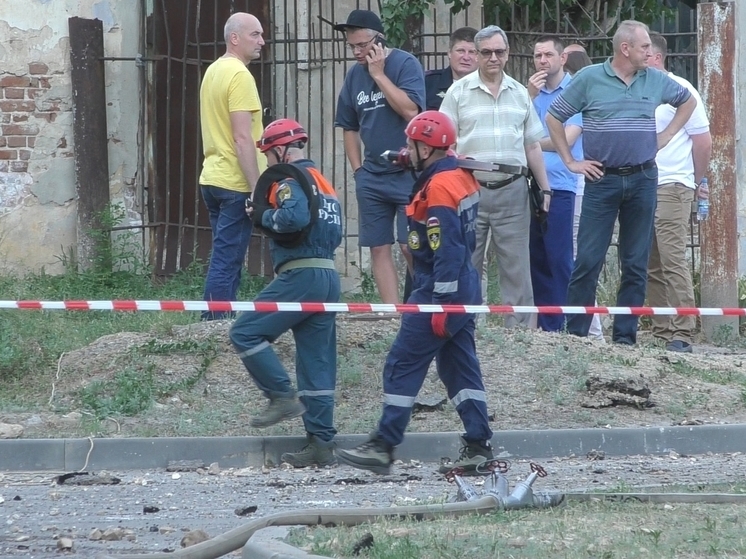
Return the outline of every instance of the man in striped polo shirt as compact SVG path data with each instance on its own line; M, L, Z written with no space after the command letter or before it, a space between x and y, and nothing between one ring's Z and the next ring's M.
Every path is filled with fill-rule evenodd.
M567 305L594 306L598 279L612 236L617 216L620 224L618 237L621 266L621 279L616 302L617 306L642 306L645 300L647 273L657 195L657 170L655 159L658 150L665 147L691 116L697 102L689 91L662 72L648 67L652 53L648 27L641 22L630 20L621 23L613 38L614 56L605 62L584 68L548 109L546 120L552 142L570 171L586 175L586 185L579 227L577 256L569 284ZM584 126L584 159L577 161L572 155L564 133L563 123L576 113L582 113ZM611 341L632 346L636 341L638 318L632 315L616 315ZM567 329L572 334L587 337L592 315L568 315ZM656 134L655 108L665 102L676 108L676 114L665 129Z

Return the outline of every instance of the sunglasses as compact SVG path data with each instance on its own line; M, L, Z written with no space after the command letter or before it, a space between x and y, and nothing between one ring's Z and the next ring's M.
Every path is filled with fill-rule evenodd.
M493 55L494 55L500 58L506 55L508 51L507 49L483 49L479 50L480 57L481 56L486 59L491 59Z

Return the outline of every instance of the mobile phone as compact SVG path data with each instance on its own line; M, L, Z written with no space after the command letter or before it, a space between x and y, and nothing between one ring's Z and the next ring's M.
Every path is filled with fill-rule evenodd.
M387 44L383 36L382 35L378 35L375 39L375 44L376 44L382 48L386 48Z

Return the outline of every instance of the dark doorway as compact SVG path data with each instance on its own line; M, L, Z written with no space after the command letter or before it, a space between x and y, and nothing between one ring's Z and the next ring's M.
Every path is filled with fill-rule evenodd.
M270 41L269 0L155 0L153 13L148 22L148 49L156 60L148 94L152 153L152 170L148 196L148 216L150 223L157 224L151 244L152 259L156 275L168 276L187 267L196 260L207 261L211 247L211 233L207 212L199 194L198 183L202 160L199 118L199 88L202 75L211 62L224 53L223 27L227 18L236 11L245 11L256 15L262 23L266 41ZM251 275L272 275L265 238L258 235L253 238L249 251L248 270ZM270 98L266 89L270 84L264 69L266 63L261 59L249 66L257 82L264 107L269 108Z

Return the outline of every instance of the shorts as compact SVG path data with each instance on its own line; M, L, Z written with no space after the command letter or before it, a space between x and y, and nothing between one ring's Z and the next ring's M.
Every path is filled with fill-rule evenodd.
M365 247L373 247L389 245L394 242L394 220L396 217L396 240L401 244L406 244L407 234L407 221L405 208L409 201L414 179L408 171L386 174L373 174L361 167L354 175L356 186L356 194L358 205L359 229L359 245Z

